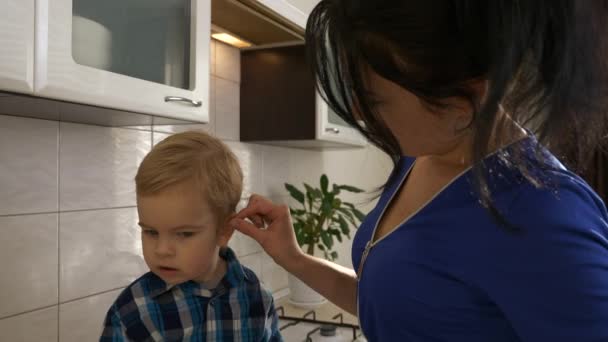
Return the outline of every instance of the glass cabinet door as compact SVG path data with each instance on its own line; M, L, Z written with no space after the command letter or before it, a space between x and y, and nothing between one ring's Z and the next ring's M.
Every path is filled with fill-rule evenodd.
M0 90L12 91L22 93L31 93L33 89L34 40L34 11L35 5L34 0L6 0L2 2L2 10L0 10Z
M39 96L103 107L119 109L175 119L208 123L209 113L210 46L211 22L211 0L36 0L36 52L34 93Z
M191 89L190 80L190 54L191 0L73 0L72 19L72 56L75 62L79 64L149 81L185 89Z
M345 127L351 127L350 125L339 116L330 108L328 108L328 121L330 124Z
M354 128L347 123L332 110L319 94L317 94L317 139L324 141L328 141L342 144L346 146L361 147L365 146L367 143L366 139Z

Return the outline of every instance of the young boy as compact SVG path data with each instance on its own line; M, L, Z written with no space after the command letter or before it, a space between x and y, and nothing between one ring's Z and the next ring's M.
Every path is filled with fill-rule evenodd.
M129 285L118 297L107 313L100 341L281 341L272 295L262 288L255 274L239 263L234 253L227 245L234 229L227 224L240 199L242 188L242 171L233 153L220 141L204 133L186 132L170 136L155 146L142 162L135 177L138 211L142 235L143 254L150 271Z

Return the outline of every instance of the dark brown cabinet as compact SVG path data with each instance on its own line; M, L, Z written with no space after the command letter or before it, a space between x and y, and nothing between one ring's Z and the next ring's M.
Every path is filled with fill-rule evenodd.
M331 110L315 90L313 78L306 61L304 44L287 45L241 50L241 92L240 141L265 143L284 146L307 148L349 148L366 146L366 141L358 132L347 124Z

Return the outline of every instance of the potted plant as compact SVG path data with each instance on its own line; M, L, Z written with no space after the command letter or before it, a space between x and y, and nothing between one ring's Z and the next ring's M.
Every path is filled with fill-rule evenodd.
M344 236L350 240L350 226L358 227L365 215L351 203L342 200L339 196L342 192L360 193L364 191L353 186L332 184L330 189L328 177L324 173L320 178L320 187L313 187L305 182L303 191L286 182L285 187L293 199L299 204L295 207L290 207L295 233L299 245L308 255L314 255L317 250L323 253L326 259L333 261L337 259L338 254L335 250L335 240L342 242ZM314 308L324 303L325 299L298 279L289 274L290 294L290 302L295 305L307 308Z

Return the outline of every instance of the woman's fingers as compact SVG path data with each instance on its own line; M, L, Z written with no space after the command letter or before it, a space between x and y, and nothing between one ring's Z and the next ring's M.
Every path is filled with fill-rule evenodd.
M252 195L246 208L242 209L238 214L237 212L236 218L244 220L245 219L250 219L255 225L259 227L263 227L265 222L271 222L278 218L280 213L277 211L277 207L272 202L265 198L261 196L257 195Z
M264 236L265 231L261 230L253 224L250 223L242 219L235 218L229 222L234 228L244 234L249 236L255 240L259 243L262 244Z
M265 226L264 220L263 220L262 216L258 215L254 215L250 217L250 219L254 225L258 228L264 228Z
M242 233L249 236L258 242L266 252L269 255L279 264L288 262L294 255L298 255L301 251L297 243L292 224L289 209L286 205L276 205L269 200L259 195L253 195L250 199L248 205L233 217L229 224ZM260 229L265 226L268 229Z

